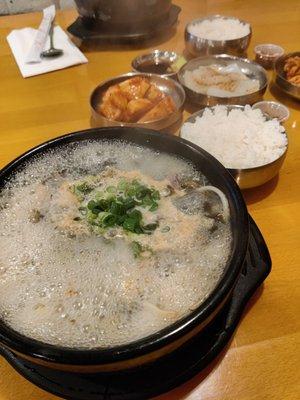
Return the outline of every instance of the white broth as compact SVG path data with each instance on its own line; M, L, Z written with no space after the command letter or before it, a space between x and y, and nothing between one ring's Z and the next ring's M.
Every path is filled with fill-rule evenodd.
M231 251L231 232L228 205L225 196L185 160L143 147L122 142L88 141L66 145L35 158L6 183L0 194L0 318L10 327L28 337L55 345L77 348L109 347L135 341L158 331L185 316L202 303L215 287L223 273Z

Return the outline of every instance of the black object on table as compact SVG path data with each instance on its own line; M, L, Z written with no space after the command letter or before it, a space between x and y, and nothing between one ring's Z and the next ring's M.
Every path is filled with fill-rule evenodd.
M146 40L152 38L169 30L177 21L181 8L173 4L168 14L162 18L151 23L132 25L128 26L126 23L118 25L86 18L78 17L67 29L72 35L83 40L92 39L117 43L127 43L129 42Z

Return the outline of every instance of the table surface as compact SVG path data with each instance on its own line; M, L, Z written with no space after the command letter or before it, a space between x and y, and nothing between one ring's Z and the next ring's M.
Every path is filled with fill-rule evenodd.
M285 125L289 139L289 148L287 157L279 176L261 187L243 192L249 211L256 221L266 239L273 261L273 270L260 291L253 297L229 346L213 366L182 386L158 398L162 400L186 399L191 400L292 400L300 398L300 377L299 373L300 355L300 321L299 314L300 296L299 271L300 181L299 177L300 163L300 104L273 89L267 91L265 98L278 100L290 108L291 116ZM29 26L37 27L41 17L39 13L0 17L0 168L28 149L46 140L62 134L90 127L90 113L88 101L90 93L97 84L106 78L128 72L131 60L137 55L149 49L158 48L183 52L184 48L183 32L185 24L194 18L216 13L236 16L252 23L253 35L248 53L249 58L253 58L253 47L260 43L278 43L288 52L300 50L300 2L296 0L285 1L282 5L282 0L200 0L175 0L182 9L177 30L170 31L163 39L150 42L143 46L125 46L83 45L82 50L89 60L87 64L26 79L21 77L6 41L6 36L12 29ZM0 400L53 400L58 398L37 388L20 377L5 360L0 359ZM75 9L58 13L57 22L65 29L76 17Z

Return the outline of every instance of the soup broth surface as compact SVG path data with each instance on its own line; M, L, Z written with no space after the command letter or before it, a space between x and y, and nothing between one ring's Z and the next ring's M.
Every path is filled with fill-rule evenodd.
M0 193L0 319L21 334L50 344L75 348L109 347L134 341L154 333L185 316L202 303L220 280L231 252L231 228L227 201L224 195L210 184L190 163L182 159L143 147L122 142L86 141L76 144L69 144L36 157L10 179Z

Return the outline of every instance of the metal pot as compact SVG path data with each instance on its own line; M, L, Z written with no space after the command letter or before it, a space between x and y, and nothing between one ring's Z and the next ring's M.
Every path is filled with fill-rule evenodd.
M232 234L232 250L223 275L215 288L204 302L187 316L156 333L134 342L116 347L104 349L81 350L59 347L33 340L18 333L0 321L0 347L6 348L23 359L27 359L36 364L60 370L89 373L99 371L119 371L146 364L152 361L157 360L188 342L207 326L224 306L231 295L241 271L247 251L249 236L249 227L247 210L239 188L230 174L216 159L200 148L183 139L167 135L149 129L126 127L106 127L81 131L60 137L44 143L29 151L12 162L0 172L0 189L17 170L22 169L26 162L40 154L72 142L78 142L90 140L122 140L141 145L157 150L182 157L188 160L198 169L204 173L211 183L222 190L228 199L231 216Z
M92 19L112 24L128 24L126 25L134 24L145 23L159 19L168 13L171 7L171 0L92 0L75 0L75 1L79 15L84 18Z

